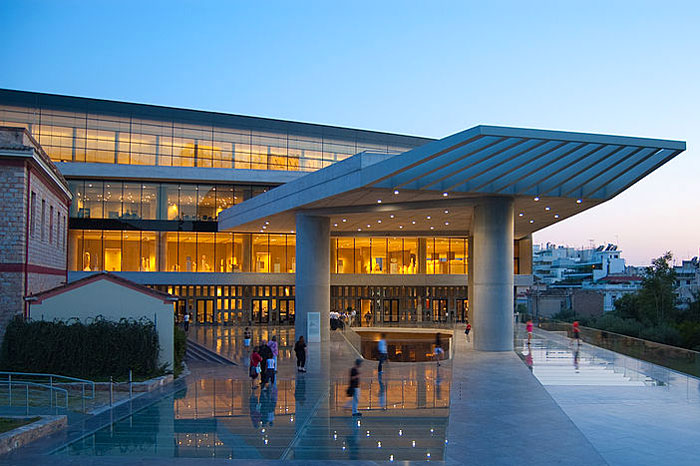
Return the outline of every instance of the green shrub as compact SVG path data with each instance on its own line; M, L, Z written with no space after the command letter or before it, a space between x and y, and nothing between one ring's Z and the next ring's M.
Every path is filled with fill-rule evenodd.
M0 369L10 371L49 373L92 379L102 379L113 376L122 380L132 369L134 377L142 378L160 375L165 371L158 364L159 345L157 332L153 323L144 319L138 321L123 319L118 322L107 321L99 317L87 324L75 320L67 322L25 321L20 317L16 317L7 327L0 351Z
M173 371L176 378L182 370L182 363L184 359L186 350L186 341L187 337L185 331L175 325L174 330L174 362L175 366Z

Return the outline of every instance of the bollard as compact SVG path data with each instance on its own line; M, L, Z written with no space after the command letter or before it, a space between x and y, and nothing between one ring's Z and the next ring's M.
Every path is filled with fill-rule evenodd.
M51 375L50 378L50 388L49 392L50 400L50 408L54 407L53 406L53 379Z
M82 412L85 413L85 387L84 383L81 385L82 389Z
M26 414L28 417L29 413L29 385L27 384L25 385L26 393Z
M132 382L132 371L130 368L129 373L129 398L131 399L133 395Z
M110 408L113 404L113 378L114 377L110 376L110 385L109 394L109 398Z
M9 405L11 408L12 404L12 378L11 373L8 377L9 383L8 381L9 393Z

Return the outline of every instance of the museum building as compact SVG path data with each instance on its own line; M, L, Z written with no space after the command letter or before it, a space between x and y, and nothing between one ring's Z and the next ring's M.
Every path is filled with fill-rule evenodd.
M68 265L70 282L98 271L108 271L145 285L179 296L177 318L189 310L200 324L293 323L298 269L297 232L300 218L326 218L330 249L327 253L330 309L356 308L366 324L464 321L470 309L470 292L482 285L471 272L474 247L488 252L490 245L481 245L480 218L501 211L510 229L492 258L483 252L478 260L508 270L511 279L505 281L512 309L513 296L532 282L532 232L606 201L685 149L683 142L481 126L439 140L379 132L192 110L0 89L0 126L23 127L38 141L66 179L72 195L68 221Z

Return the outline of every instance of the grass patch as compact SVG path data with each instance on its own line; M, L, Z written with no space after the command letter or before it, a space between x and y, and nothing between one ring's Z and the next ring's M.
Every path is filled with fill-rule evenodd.
M0 434L4 433L22 426L38 421L41 417L23 418L4 418L0 417Z

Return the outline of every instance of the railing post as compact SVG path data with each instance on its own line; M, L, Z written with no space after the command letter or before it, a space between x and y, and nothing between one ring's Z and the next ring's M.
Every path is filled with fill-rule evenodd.
M130 368L129 373L129 398L131 399L133 395L132 380L132 371Z
M82 396L82 412L85 413L85 384L83 383L81 384Z
M27 384L25 385L26 393L26 415L29 416L29 385Z
M50 408L54 407L53 406L53 379L52 375L48 378L50 378L50 388L49 392L50 398Z
M9 379L8 385L9 389L9 405L11 408L12 404L12 378L11 374L8 375Z
M110 408L113 404L113 378L114 377L110 376L110 383L109 396Z

